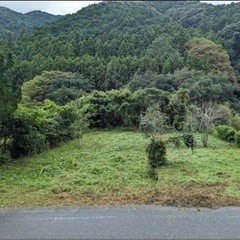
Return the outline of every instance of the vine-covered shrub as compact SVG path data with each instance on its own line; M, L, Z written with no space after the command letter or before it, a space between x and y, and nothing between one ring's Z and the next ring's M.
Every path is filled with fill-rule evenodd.
M167 162L166 153L166 149L165 142L160 139L158 139L152 138L150 144L147 146L146 151L148 154L148 159L149 165L151 169L155 169L155 168L166 164Z
M221 139L228 142L234 142L235 140L235 136L236 130L233 128L229 126L225 125L218 125L216 128L216 130L220 139Z

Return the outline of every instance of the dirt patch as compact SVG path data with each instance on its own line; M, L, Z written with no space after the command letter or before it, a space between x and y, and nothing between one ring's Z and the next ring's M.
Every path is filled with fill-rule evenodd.
M25 198L18 199L17 196L13 204L7 204L3 207L19 207L52 206L56 207L59 206L86 206L109 205L146 205L146 204L166 206L187 207L201 207L216 208L226 206L240 206L240 200L236 199L225 194L226 188L229 186L225 185L188 183L189 184L180 184L167 187L157 187L151 190L145 190L137 192L121 193L120 192L114 193L87 193L83 194L66 191L55 191L37 198L26 194L27 202Z
M240 201L224 194L227 186L223 185L203 184L181 184L166 188L156 188L150 191L144 191L132 193L120 193L98 194L100 195L92 194L75 194L67 192L60 193L52 196L53 197L44 203L48 206L70 206L103 205L108 205L147 204L152 204L168 206L187 207L205 207L214 208L224 206L240 206Z
M172 187L171 189L162 189L156 190L152 196L152 203L160 203L164 205L168 205L182 207L208 207L213 208L223 206L227 206L238 205L240 204L239 200L233 198L225 195L225 190L226 192L227 185L203 184L183 184Z

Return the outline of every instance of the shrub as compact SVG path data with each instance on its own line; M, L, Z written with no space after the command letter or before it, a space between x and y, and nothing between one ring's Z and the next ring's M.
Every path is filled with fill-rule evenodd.
M11 138L12 138L11 147L11 156L14 158L33 155L41 152L47 149L47 146L45 140L45 136L39 132L37 128L26 119L22 118L15 118L12 123L13 130Z
M229 126L225 125L218 125L216 128L219 138L225 141L232 142L234 142L235 138L235 133L236 133L235 129Z
M240 115L236 114L232 119L231 125L236 131L240 131Z
M160 106L158 105L153 105L149 107L148 107L145 115L143 116L142 114L140 117L140 121L139 125L140 131L142 131L144 135L148 137L152 135L159 135L165 132L166 125L166 121L167 117L161 110Z
M151 143L147 146L146 151L148 154L148 160L150 168L153 169L160 166L165 165L167 161L166 154L166 147L164 142L160 139L151 138Z
M177 148L181 147L182 145L182 135L176 134L174 134L174 135L170 137L167 139L167 143L171 143Z
M150 121L148 121L148 120L141 117L140 120L139 126L139 130L142 132L145 137L149 137L154 133L155 127L154 123Z
M239 131L235 133L235 140L237 147L240 147L240 131Z
M193 133L186 133L184 134L183 135L183 140L186 147L191 148L192 152L195 144L194 136Z
M0 165L2 163L6 163L11 161L11 157L9 153L8 152L6 153L0 153Z
M226 140L229 142L234 142L235 140L235 136L236 132L235 129L234 129L230 127L227 131L226 134Z

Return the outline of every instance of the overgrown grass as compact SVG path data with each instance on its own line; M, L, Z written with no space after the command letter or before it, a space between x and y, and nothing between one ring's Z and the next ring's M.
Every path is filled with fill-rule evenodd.
M159 181L154 181L149 177L147 169L147 156L145 150L149 140L137 132L131 131L111 130L113 131L96 131L86 134L83 139L83 146L79 149L76 141L68 142L60 147L41 154L37 156L19 159L12 163L0 165L0 207L39 206L103 205L116 204L153 204L185 206L202 206L211 207L231 205L240 205L240 160L239 149L232 144L224 142L211 135L208 149L202 148L199 136L197 140L197 148L192 152L184 147L178 149L168 144L167 151L168 165L157 168Z

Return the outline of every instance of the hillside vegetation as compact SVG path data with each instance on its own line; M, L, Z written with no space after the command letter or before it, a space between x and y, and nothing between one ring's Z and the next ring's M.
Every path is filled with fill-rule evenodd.
M239 204L238 156L237 152L240 146L240 21L240 3L216 6L195 1L104 1L98 4L93 4L73 14L69 14L29 32L22 32L16 39L8 37L0 42L0 167L3 171L5 183L9 181L8 169L21 178L32 184L31 170L36 181L32 189L37 192L34 198L40 193L48 205L57 196L56 204L64 204L61 198L71 201L76 198L78 203L95 203L97 198L103 199L102 203L114 203L117 196L124 202L142 203L151 202L165 204L204 206ZM7 199L17 193L6 191L6 185L2 187ZM116 133L116 128L131 129L131 132ZM20 195L16 205L27 205ZM23 197L31 197L30 184ZM18 174L26 167L26 175ZM3 206L8 206L7 201L2 200ZM28 13L28 17L33 17L35 13ZM140 132L147 138L140 138ZM164 200L162 194L170 198ZM35 203L44 204L40 200ZM190 149L183 149L183 145ZM181 196L179 189L183 191Z
M15 38L25 31L25 32L29 32L35 27L44 25L47 23L55 21L61 17L44 12L38 11L27 12L29 13L24 14L16 12L4 7L0 7L0 37L3 38Z

